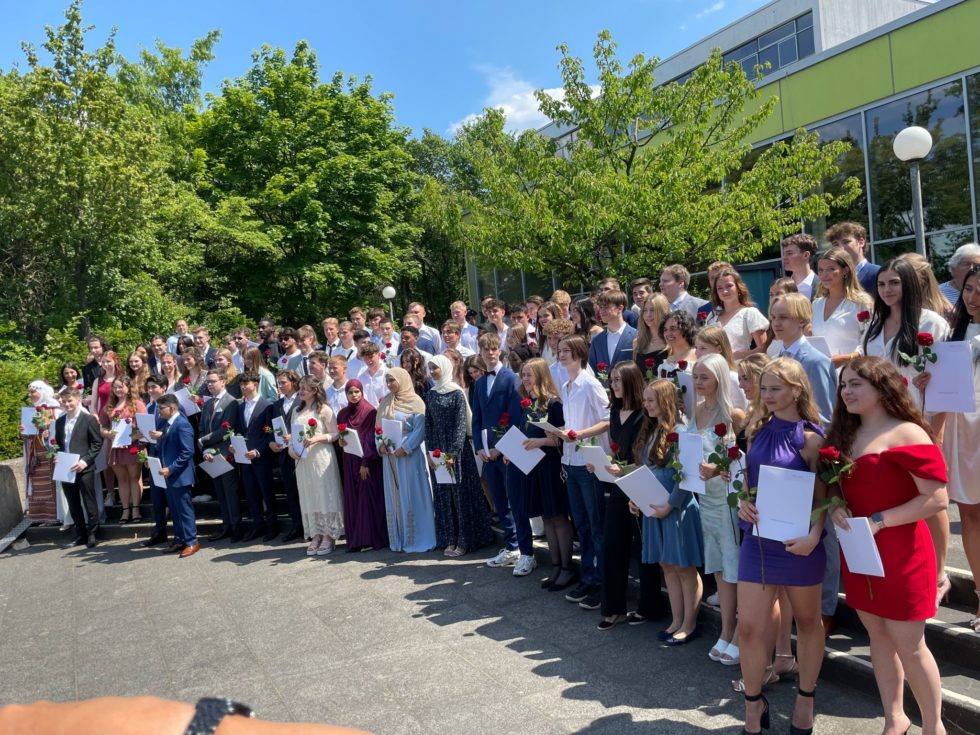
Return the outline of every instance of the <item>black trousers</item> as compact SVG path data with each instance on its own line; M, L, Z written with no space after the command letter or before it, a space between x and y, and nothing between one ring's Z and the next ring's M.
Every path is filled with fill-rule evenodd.
M282 482L287 506L287 510L294 528L302 532L303 527L301 507L299 502L298 487L295 476L295 463L293 459L287 456L282 461L280 465L280 475Z
M629 499L617 486L602 483L608 493L604 518L602 563L601 610L603 616L622 615L627 614L627 597L629 570L634 551L639 552L642 546L642 534L641 519L632 515L629 510ZM660 618L669 614L669 604L662 594L660 565L639 563L640 596L637 612L647 618Z
M88 534L99 533L99 513L96 496L94 467L89 467L83 472L77 474L75 483L61 483L74 522L79 535L84 537Z

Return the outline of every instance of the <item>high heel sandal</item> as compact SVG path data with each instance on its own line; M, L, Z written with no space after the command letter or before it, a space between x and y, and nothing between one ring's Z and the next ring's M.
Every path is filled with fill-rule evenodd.
M751 733L743 727L742 731L742 735L757 735L763 730L768 730L770 726L769 704L765 696L761 693L754 695L743 694L745 702L755 702L761 700L764 705L763 711L760 718L760 731Z
M975 633L980 633L980 612L979 614L970 621L969 626ZM975 594L977 595L978 599L980 599L980 590L975 590Z
M130 523L131 520L129 516L130 508L126 507L122 512L119 519L119 524L124 525ZM122 514L127 514L124 518Z
M775 659L788 659L792 660L792 664L790 668L781 672L776 672L780 678L784 677L789 678L798 676L799 670L799 665L794 654L783 654L775 653Z
M142 522L143 519L141 514L139 505L132 505L131 508L131 517L130 521L133 523L137 523ZM136 512L140 512L140 516L136 516Z
M813 729L812 725L808 728L799 728L793 725L791 720L790 727L790 735L812 735ZM815 690L807 691L798 688L797 696L814 699L815 695Z
M948 575L944 573L943 577L937 581L936 607L938 608L943 601L948 601L949 596L951 589L951 582Z

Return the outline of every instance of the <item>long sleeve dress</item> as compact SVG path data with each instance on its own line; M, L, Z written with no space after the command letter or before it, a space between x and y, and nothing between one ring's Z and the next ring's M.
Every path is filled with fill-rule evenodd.
M460 391L455 390L443 393L431 389L426 396L425 432L426 446L429 452L438 449L455 457L454 471L456 482L448 484L436 482L433 475L433 498L436 532L436 546L441 547L455 546L468 551L478 549L490 543L494 538L475 460L466 436L466 396Z
M295 461L296 469L295 473L305 536L309 538L319 535L326 535L335 540L344 534L343 496L335 452L331 442L322 442L311 445L301 458ZM330 407L324 403L317 414L306 408L293 416L294 423L306 427L311 417L317 421L316 436L327 434L334 438L338 433L336 420Z
M425 453L425 416L421 414L408 414L397 410L393 417L403 423L403 439L400 447L408 452L408 457L395 457L392 453L382 457L386 513L390 548L394 551L423 552L433 549L436 545L436 536L431 486Z
M375 409L371 409L355 428L348 423L351 408L345 407L340 414L340 423L347 423L349 432L356 431L363 451L363 458L347 452L343 454L343 480L346 534L346 547L348 552L364 549L380 549L388 546L388 540L381 458L377 451L374 440ZM367 468L369 474L367 479L363 479L360 474L361 468Z

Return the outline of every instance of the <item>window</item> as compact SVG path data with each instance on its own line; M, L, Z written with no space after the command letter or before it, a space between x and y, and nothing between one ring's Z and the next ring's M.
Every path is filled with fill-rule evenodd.
M828 224L845 221L865 222L867 218L867 206L863 142L860 114L855 114L837 121L813 128L813 132L818 133L821 144L839 140L848 142L851 147L838 161L839 172L824 182L823 190L836 194L841 192L845 180L854 175L861 183L861 193L849 206L833 208L828 216L806 224L805 231L821 241L827 228Z
M972 142L972 157L974 182L980 175L980 73L967 77L967 92L970 114L970 127ZM977 198L977 211L980 212L980 186L975 186Z
M813 54L815 50L812 13L807 14L784 24L723 55L724 64L735 62L741 64L747 76L755 78L757 65L762 66L761 72L763 76ZM768 62L770 68L765 68Z

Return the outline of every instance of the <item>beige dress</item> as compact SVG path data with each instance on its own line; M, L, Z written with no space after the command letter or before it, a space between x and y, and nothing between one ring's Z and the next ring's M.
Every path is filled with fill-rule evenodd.
M344 532L342 485L334 448L331 442L320 442L309 447L302 458L295 461L296 476L304 533L309 538L318 535L326 535L337 540ZM338 434L337 422L332 409L326 404L321 407L319 414L314 414L310 409L294 415L293 422L307 428L310 417L317 420L316 435L328 434L333 440Z

